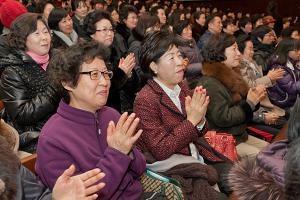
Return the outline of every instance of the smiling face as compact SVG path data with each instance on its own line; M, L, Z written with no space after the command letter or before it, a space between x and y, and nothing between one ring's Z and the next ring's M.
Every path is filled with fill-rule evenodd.
M51 41L51 37L49 31L44 23L40 20L38 20L37 23L37 27L36 31L28 35L26 42L26 50L29 51L30 51L39 55L45 55L49 53Z
M75 13L78 17L83 18L88 14L88 8L86 4L84 3L86 2L80 1L77 8L76 7Z
M68 90L70 97L70 106L80 109L95 113L99 109L103 107L106 104L109 92L110 85L110 81L101 76L99 80L92 80L89 74L81 74L78 81L77 86L73 87L67 84L63 86ZM87 72L95 70L103 71L107 71L106 65L102 59L96 58L91 62L87 63L83 63L81 67L81 72Z
M156 78L160 81L166 86L171 89L174 89L175 86L183 80L184 72L185 68L183 64L183 59L178 49L174 44L166 53L162 55L156 63L152 62L150 65L151 70L153 71L156 76Z
M136 13L132 12L131 11L128 15L127 19L124 19L124 22L127 27L131 30L135 28L137 26L138 18Z
M233 68L234 68L239 66L241 55L238 49L237 43L235 42L234 44L229 47L226 48L224 53L226 57L226 60L222 62L228 67Z
M68 35L73 32L73 23L72 18L68 15L62 19L59 23L58 26L59 26L59 30L65 34Z
M108 47L112 44L114 36L114 32L110 30L113 30L113 27L110 21L106 19L102 19L95 24L96 32L92 35L91 36L93 39L107 47Z
M166 24L166 19L165 10L163 9L158 9L157 11L157 15L159 19L161 24Z

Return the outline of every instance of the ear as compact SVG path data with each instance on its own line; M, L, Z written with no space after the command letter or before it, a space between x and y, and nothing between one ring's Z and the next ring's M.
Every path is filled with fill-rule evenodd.
M157 74L158 68L157 64L156 63L152 61L149 66L151 70L152 70L154 74Z
M259 42L262 42L262 38L258 37L257 38Z
M66 90L71 92L72 91L74 90L74 86L69 82L67 82L63 81L62 84L62 85Z

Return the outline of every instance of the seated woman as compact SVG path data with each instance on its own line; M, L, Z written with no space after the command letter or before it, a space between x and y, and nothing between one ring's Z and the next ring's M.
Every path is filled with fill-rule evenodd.
M203 59L199 49L198 48L195 41L192 36L192 27L189 21L187 20L182 20L184 21L180 21L173 26L173 32L176 33L176 43L178 46L178 48L183 57L188 59L188 64L186 67L185 76L191 89L193 89L196 87L199 80L202 75L201 73L202 65L202 61Z
M107 69L105 62L107 61L107 49L94 42L75 45L65 50L52 61L49 72L50 78L55 85L61 89L64 94L64 98L60 103L56 114L52 116L42 129L42 133L38 143L36 169L38 175L46 186L52 189L56 180L66 167L74 163L77 170L76 174L85 172L93 168L99 168L107 175L102 179L106 186L98 194L101 199L138 199L142 192L142 187L138 179L145 169L145 160L143 156L134 146L135 141L140 137L142 131L135 132L135 130L140 120L133 114L129 116L125 112L120 118L120 114L112 108L105 106L107 100L110 84L113 73Z
M61 97L54 88L49 84L47 72L46 73L50 55L49 53L51 41L50 31L46 23L41 17L36 14L31 14L27 13L18 17L11 26L11 32L8 37L9 45L11 49L9 55L0 55L0 66L3 66L5 69L1 77L0 86L0 99L4 102L5 108L4 118L6 122L10 124L17 130L20 135L20 150L34 152L36 148L38 133L49 118L56 110ZM36 132L27 132L29 131L38 131Z
M129 47L128 52L130 53L134 53L136 62L135 69L141 80L141 87L145 85L147 80L146 79L143 74L139 63L139 59L141 48L141 46L142 42L148 33L155 31L159 31L160 29L159 18L156 16L144 15L139 17L139 20L136 27L132 30L132 34L129 38L128 43L129 43Z
M73 28L73 23L72 19L69 14L65 9L61 8L54 8L50 13L48 19L48 23L49 27L53 33L52 40L53 48L67 48L77 43L78 39L78 35L74 29Z
M300 41L295 39L287 38L281 41L278 45L268 64L270 70L278 69L282 69L285 71L285 75L281 78L277 80L274 86L268 89L268 93L270 100L273 104L278 106L282 108L288 108L292 107L295 103L300 93L300 72L298 68L298 63L300 60Z
M113 71L114 75L111 81L111 86L108 100L107 105L112 107L120 112L126 110L132 111L132 106L135 95L139 86L139 78L136 73L134 69L135 63L135 56L132 52L126 56L127 49L121 41L118 34L115 36L115 30L112 24L112 20L109 13L101 10L89 13L85 19L84 25L87 36L87 40L93 40L98 42L106 47L110 48L111 52L109 59L110 63L111 70ZM121 94L125 94L129 103L125 105L124 101L121 101Z
M241 76L239 65L240 61L240 53L236 42L234 36L224 33L214 36L210 39L207 46L203 51L204 63L202 71L203 75L200 80L199 84L206 88L208 96L210 96L210 103L206 115L207 120L209 125L209 129L215 130L218 132L226 132L234 135L237 145L237 154L242 157L247 156L255 156L261 149L265 147L268 143L264 141L248 135L246 131L246 126L248 122L250 122L253 116L253 112L260 101L265 97L266 92L264 87L257 87L249 89L248 86Z
M263 76L262 69L260 65L259 67L253 58L253 44L249 35L242 35L237 38L237 42L239 50L242 54L240 64L241 71L241 75L248 85L250 87L255 87L261 85L267 88L271 87L276 84L276 80L280 79L284 76L285 72L283 69L276 69L270 70L266 76ZM286 122L287 117L284 110L272 104L267 96L261 101L259 110L254 113L252 121L256 124L268 125L264 127L266 131L275 135L277 134L282 127Z
M53 199L66 200L88 200L95 199L99 196L96 193L104 187L105 183L97 183L100 179L104 177L104 173L100 173L100 169L94 169L82 174L76 176L72 176L76 170L73 165L64 171L57 181L52 192L40 182L34 174L22 165L21 166L19 160L11 149L7 141L0 135L0 200L13 200L30 199L49 200Z
M157 172L162 172L180 181L183 186L183 193L190 199L211 199L224 198L225 195L214 190L211 185L214 185L218 181L220 190L229 193L231 192L226 188L226 173L232 165L225 162L225 158L218 154L205 143L202 137L206 132L205 115L209 99L206 95L206 91L201 87L196 88L192 97L187 86L183 81L184 72L185 68L181 54L175 44L174 36L167 32L155 32L147 36L142 47L140 61L141 67L144 73L148 75L150 79L137 96L134 105L134 111L141 120L139 128L143 129L143 133L138 142L138 146L145 156L148 164L147 167ZM219 182L217 173L214 168L215 167L219 173L220 177Z

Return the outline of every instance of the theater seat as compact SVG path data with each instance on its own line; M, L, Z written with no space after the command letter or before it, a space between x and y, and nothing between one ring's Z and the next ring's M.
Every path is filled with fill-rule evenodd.
M21 158L21 163L27 168L34 173L35 173L35 163L37 158L37 154L35 154L37 153L33 154L22 159Z

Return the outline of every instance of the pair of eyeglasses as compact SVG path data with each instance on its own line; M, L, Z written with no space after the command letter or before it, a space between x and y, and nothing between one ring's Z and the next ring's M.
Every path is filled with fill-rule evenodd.
M83 72L78 73L81 74L88 74L90 75L90 79L93 80L99 80L102 76L107 80L111 79L113 76L113 72L109 70L108 71L104 71L94 70L93 71Z
M105 28L103 29L97 29L96 31L103 33L107 35L109 33L114 33L115 31L115 29L113 28L107 28L109 29Z

